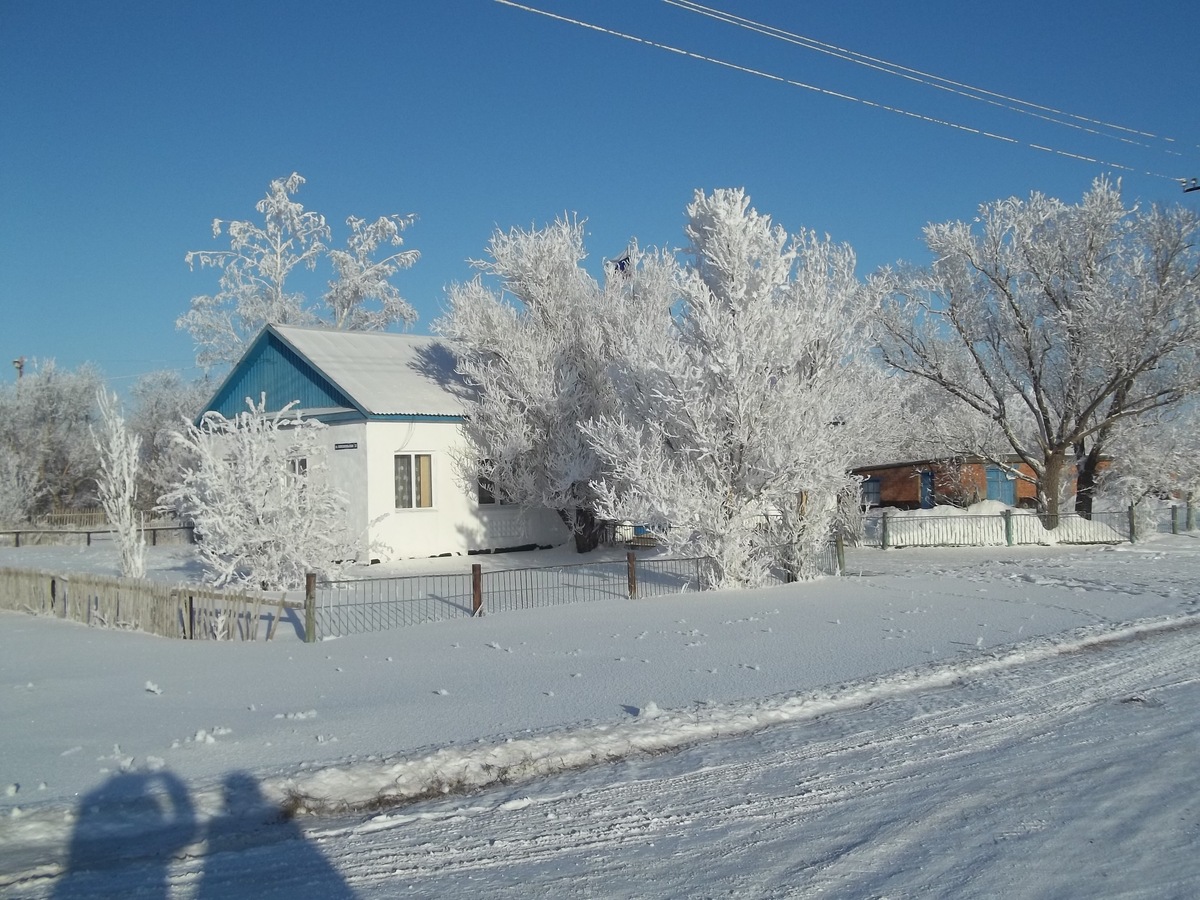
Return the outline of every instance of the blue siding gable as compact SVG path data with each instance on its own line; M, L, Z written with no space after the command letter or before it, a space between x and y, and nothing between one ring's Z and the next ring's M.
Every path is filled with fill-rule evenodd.
M362 416L362 410L331 382L307 363L270 330L266 329L237 364L206 408L229 418L247 409L246 397L257 403L261 393L266 393L266 410L275 412L295 400L300 409L338 409L355 410Z

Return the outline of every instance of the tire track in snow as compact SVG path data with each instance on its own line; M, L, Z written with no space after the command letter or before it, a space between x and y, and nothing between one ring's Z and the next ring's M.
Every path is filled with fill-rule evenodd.
M818 818L841 806L887 795L919 796L940 771L954 770L958 781L970 780L980 763L1001 752L1010 756L1049 739L1063 723L1099 706L1144 704L1155 692L1196 682L1176 675L1199 668L1200 644L1193 629L1178 630L1177 624L1157 632L1134 632L1118 641L1081 644L1080 650L992 668L969 665L956 685L882 699L869 708L821 716L817 721L779 727L750 738L728 738L682 752L681 759L640 759L622 765L618 771L575 773L529 789L527 802L464 805L446 801L413 813L379 817L341 832L329 831L324 839L351 852L338 861L357 887L396 879L469 878L514 867L536 869L582 859L614 878L629 869L618 859L632 848L673 841L686 831L690 848L673 850L681 869L703 868L713 846L738 847L737 852L764 859L763 848L787 846L800 821ZM858 846L895 854L911 848L914 825L908 813L891 817L884 812L866 826ZM950 826L969 812L966 806L945 802L945 791L930 791L938 800L922 810L922 834ZM847 858L847 847L840 845L807 861L801 870L806 878L837 882L832 872ZM778 778L779 771L799 773L790 788L759 794L755 786ZM762 873L759 886L794 884L798 871ZM421 832L420 844L392 840L411 829ZM1016 833L1036 833L1037 821L1017 825Z
M878 868L883 859L899 870L921 852L920 838L958 827L976 815L980 795L971 782L986 775L995 757L1009 758L1050 745L1063 724L1101 708L1153 715L1157 694L1197 683L1200 617L1185 617L1107 629L1084 629L1067 642L1035 640L997 652L798 697L762 701L759 720L734 705L750 733L690 742L691 746L664 755L636 754L623 762L490 791L471 799L451 798L380 816L301 820L301 839L324 853L353 888L365 895L409 888L408 896L445 896L477 890L482 879L489 896L641 896L676 895L711 896L752 890L755 896L788 896L799 882L844 894L860 869ZM219 857L221 871L253 881L269 871L272 894L303 893L304 878L279 863L291 855L287 841L263 846L264 835L247 829L244 847L230 834L218 853L201 846L170 866L175 896L186 897ZM1035 815L999 827L997 841L1012 842L1043 829ZM721 860L726 853L758 860L754 875L737 873ZM48 880L13 884L25 896L44 896ZM713 711L699 708L693 713L666 713L663 719L701 717ZM828 835L812 835L813 823L828 822ZM961 801L946 786L963 785ZM845 812L868 806L868 816ZM123 873L112 872L118 892Z

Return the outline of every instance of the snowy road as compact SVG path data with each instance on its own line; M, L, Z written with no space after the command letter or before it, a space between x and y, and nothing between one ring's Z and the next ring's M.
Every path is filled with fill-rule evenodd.
M1200 897L1200 630L1194 616L1150 628L1093 630L1086 640L1035 641L1001 652L838 688L846 702L828 712L752 733L463 797L451 797L385 814L269 824L253 806L210 821L203 839L188 841L168 828L114 842L112 825L74 843L63 879L9 871L5 896L176 897L797 897Z

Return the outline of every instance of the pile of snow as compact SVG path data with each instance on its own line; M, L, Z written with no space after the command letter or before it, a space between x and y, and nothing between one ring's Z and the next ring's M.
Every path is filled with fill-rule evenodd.
M811 692L757 700L663 711L652 701L633 711L635 718L629 722L571 729L493 744L443 748L424 756L336 767L268 784L268 794L284 798L283 805L293 814L321 814L396 808L418 800L450 794L469 793L497 785L511 785L639 755L667 752L707 740L748 735L771 726L800 722L912 693L947 687L967 677L977 677L1016 666L1166 631L1200 626L1200 615L1164 617L1118 626L1092 626L1058 638L1029 640L973 661L933 664Z

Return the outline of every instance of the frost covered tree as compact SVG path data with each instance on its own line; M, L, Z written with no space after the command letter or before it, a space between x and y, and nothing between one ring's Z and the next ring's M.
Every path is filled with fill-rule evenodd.
M99 428L90 430L99 458L97 481L98 497L118 547L121 575L130 578L144 578L146 571L146 547L143 528L144 518L137 505L141 439L127 425L119 410L116 396L102 389L97 398L100 417Z
M1115 430L1109 448L1110 465L1102 472L1099 482L1101 493L1116 497L1123 504L1136 504L1149 497L1170 497L1191 502L1200 497L1200 409L1193 403L1184 408L1155 418L1124 422Z
M19 521L54 510L84 507L94 503L97 456L87 428L94 421L96 397L103 381L97 369L85 364L74 371L58 369L52 360L33 366L27 366L24 376L15 383L0 385L0 518Z
M291 404L277 412L267 412L265 394L257 404L247 399L247 410L229 419L215 412L206 413L199 424L189 422L177 438L196 462L184 470L179 484L160 499L162 503L195 522L199 550L212 585L247 584L265 589L294 588L303 584L306 571L329 572L336 562L353 556L345 525L346 499L330 485L322 423L296 415Z
M1001 431L1009 449L1035 472L1041 510L1053 520L1060 512L1073 464L1078 471L1077 511L1090 515L1092 490L1104 450L1117 424L1173 407L1200 390L1200 257L1197 215L1182 208L1126 208L1117 187L1099 178L1076 206L1034 192L1028 200L1012 198L982 205L975 223L951 222L926 226L925 239L935 261L930 266L884 269L869 281L881 305L879 336L885 360L894 368L922 379L975 411Z
M157 371L140 376L131 389L132 409L129 416L128 428L140 439L140 460L137 473L139 508L148 513L154 509L158 498L173 487L186 466L195 462L186 456L186 446L173 437L179 430L181 420L193 420L213 388L205 381L189 382L173 371Z
M813 574L816 550L827 542L841 499L858 492L849 470L867 442L875 445L880 391L889 388L867 361L865 335L867 311L852 249L803 230L792 237L754 209L742 190L718 190L709 195L698 191L687 211L692 264L677 277L679 303L645 339L645 328L627 329L612 355L619 402L615 412L604 410L582 428L604 464L605 475L595 484L600 515L661 526L672 549L708 556L715 562L709 578L716 585L751 585L763 582L772 566L782 562L799 578Z
M321 322L343 329L382 329L394 323L411 324L417 315L389 280L399 271L411 267L419 257L416 250L399 250L379 260L373 258L381 247L400 247L403 243L402 233L414 220L414 216L389 215L370 222L352 216L346 220L351 233L345 250L330 249L331 230L322 214L306 210L293 198L305 180L295 172L289 178L273 180L265 197L255 205L264 222L213 220L213 236L228 235L230 250L191 251L184 257L189 266L220 269L219 289L216 294L193 297L190 310L177 320L177 327L189 331L198 348L197 363L204 367L231 363L238 358L245 342L267 324L307 325ZM314 270L326 257L331 261L335 275L322 299L326 310L311 307L302 293L292 290L287 280L296 270Z
M616 401L610 372L617 352L611 345L612 324L628 312L639 322L667 317L672 296L661 287L671 276L670 262L632 247L620 265L609 266L603 284L596 281L581 265L586 256L581 222L561 220L543 229L496 231L488 246L489 260L474 263L498 288L479 278L449 288L450 310L434 327L455 342L460 371L474 388L464 428L472 453L463 466L467 477L484 477L502 499L556 510L572 530L580 553L595 547L600 537L594 482L602 476L599 455L577 425L612 410Z

